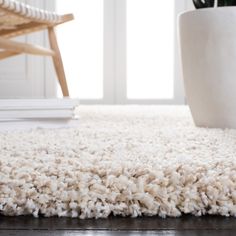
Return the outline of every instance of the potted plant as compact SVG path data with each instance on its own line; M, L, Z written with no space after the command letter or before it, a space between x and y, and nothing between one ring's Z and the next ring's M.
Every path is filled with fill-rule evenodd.
M179 19L179 34L180 48L184 81L187 100L196 125L200 126L218 128L236 128L236 6L236 0L193 0L194 6L198 9L180 14Z

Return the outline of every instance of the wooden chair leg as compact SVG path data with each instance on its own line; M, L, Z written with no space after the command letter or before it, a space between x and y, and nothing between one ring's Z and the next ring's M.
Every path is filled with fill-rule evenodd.
M58 79L62 92L64 97L68 97L69 95L69 93L66 78L63 64L60 52L58 45L57 38L55 32L54 27L49 27L48 30L49 40L51 48L55 53L55 54L53 57L52 56L55 69Z

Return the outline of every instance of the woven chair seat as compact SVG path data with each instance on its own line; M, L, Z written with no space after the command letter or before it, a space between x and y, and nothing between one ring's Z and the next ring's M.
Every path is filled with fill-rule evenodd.
M38 22L50 24L54 24L59 23L63 20L63 16L56 14L56 13L40 9L17 1L11 0L0 0L0 28L11 28L18 25L23 24L25 24L34 21L34 22Z

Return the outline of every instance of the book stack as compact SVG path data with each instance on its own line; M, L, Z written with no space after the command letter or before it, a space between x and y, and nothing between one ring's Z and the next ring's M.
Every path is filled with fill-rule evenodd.
M0 100L0 120L23 119L73 119L75 116L75 110L79 103L78 100L66 98L67 99L4 99Z

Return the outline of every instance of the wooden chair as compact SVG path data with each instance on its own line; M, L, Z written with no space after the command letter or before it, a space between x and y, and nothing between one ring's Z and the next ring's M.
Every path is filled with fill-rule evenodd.
M63 64L54 29L54 27L65 22L70 21L74 18L72 14L61 15L51 12L40 9L24 4L14 0L0 0L0 60L6 58L24 53L37 55L48 56L52 56L55 69L62 92L64 97L69 96L69 93L64 70ZM42 30L48 30L49 41L51 49L49 49L36 45L26 43L22 43L12 40L11 38Z

